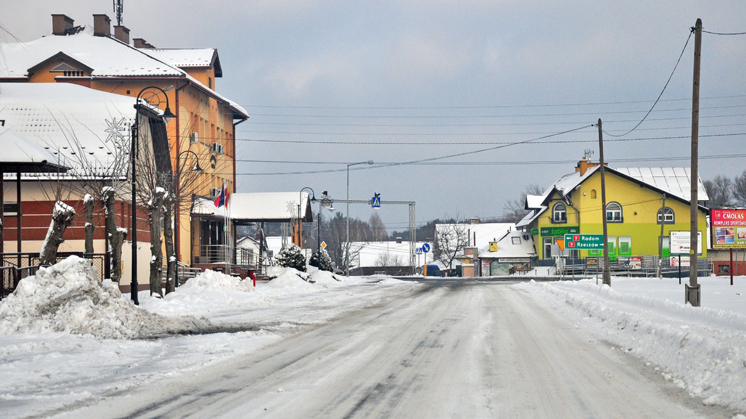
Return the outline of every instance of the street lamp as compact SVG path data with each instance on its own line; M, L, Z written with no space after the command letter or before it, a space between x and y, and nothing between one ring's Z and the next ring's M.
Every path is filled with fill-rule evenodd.
M349 251L350 247L349 236L349 182L349 170L351 166L359 165L364 164L372 165L374 163L372 159L367 161L360 162L349 164L347 166L347 189L346 228L346 240L345 273L346 276L349 276Z
M312 194L311 202L316 202L315 193L311 187L305 187L300 190L299 196L298 213L298 225L296 231L298 235L299 247L303 248L302 247L302 227L301 229L302 221L301 211L302 203L302 194L305 189L310 190Z
M176 159L177 166L176 183L175 187L177 196L176 200L175 217L176 221L175 223L174 240L176 259L176 268L174 274L174 287L179 287L178 270L179 269L178 262L179 249L178 247L180 243L179 236L180 225L179 221L180 213L180 195L181 177L179 161L182 155L191 153L193 154L196 162L195 167L191 169L191 171L198 174L203 172L203 170L199 164L199 156L193 151L189 150L185 150L178 155Z
M320 204L317 223L317 250L320 254L321 250L320 228L321 216L321 211L322 207L332 212L336 209L333 208L333 200L329 196L327 191L323 191L321 199Z
M155 86L149 86L142 89L137 95L135 107L136 111L135 120L132 126L132 133L130 159L132 174L131 188L132 192L132 231L131 242L132 246L131 265L131 298L135 305L139 305L138 294L137 267L137 222L136 185L136 161L138 146L139 123L138 119L140 107L142 106L141 101L150 106L158 107L160 100L150 103L149 100L158 99L160 93L162 93L166 101L166 107L162 116L163 120L167 125L176 116L170 110L168 97L165 90ZM146 98L141 96L148 90L155 90L157 91Z

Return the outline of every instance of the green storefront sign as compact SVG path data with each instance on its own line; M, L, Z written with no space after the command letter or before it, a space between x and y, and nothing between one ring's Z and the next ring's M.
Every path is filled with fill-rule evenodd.
M540 231L542 236L563 236L566 234L579 234L579 227L542 227Z

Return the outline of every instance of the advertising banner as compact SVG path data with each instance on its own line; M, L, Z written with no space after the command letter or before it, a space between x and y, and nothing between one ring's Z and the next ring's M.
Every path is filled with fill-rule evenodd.
M716 249L741 248L746 248L746 210L740 209L711 209L711 219L712 225L711 230L712 238L711 236L712 247Z
M670 248L669 252L670 256L679 255L689 255L690 245L691 247L690 238L690 231L672 231L669 233L670 243ZM698 231L697 254L702 255L702 233Z

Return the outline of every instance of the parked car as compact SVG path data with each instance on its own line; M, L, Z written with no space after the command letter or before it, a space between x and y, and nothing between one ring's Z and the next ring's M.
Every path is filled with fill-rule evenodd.
M426 276L430 276L441 277L443 276L441 271L437 265L426 265L427 269ZM421 270L424 270L424 266L423 269Z
M448 276L451 277L461 277L462 275L462 268L460 265L456 267L449 270L449 272Z

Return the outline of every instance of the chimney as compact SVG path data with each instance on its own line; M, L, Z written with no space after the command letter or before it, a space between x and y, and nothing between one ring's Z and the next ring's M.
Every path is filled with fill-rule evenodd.
M576 172L580 172L581 177L585 174L589 167L588 162L584 157L579 161L577 166L576 167Z
M73 28L74 24L74 20L63 14L52 14L53 22L53 35L65 35L67 31Z
M110 18L105 14L93 14L94 22L94 36L111 36Z
M134 47L137 48L155 49L156 47L146 41L142 38L134 38Z
M396 237L396 242L397 244L401 244L402 242L402 237Z
M115 38L124 43L129 44L130 40L129 34L130 30L127 27L119 25L115 25L117 26L114 26L115 32Z

